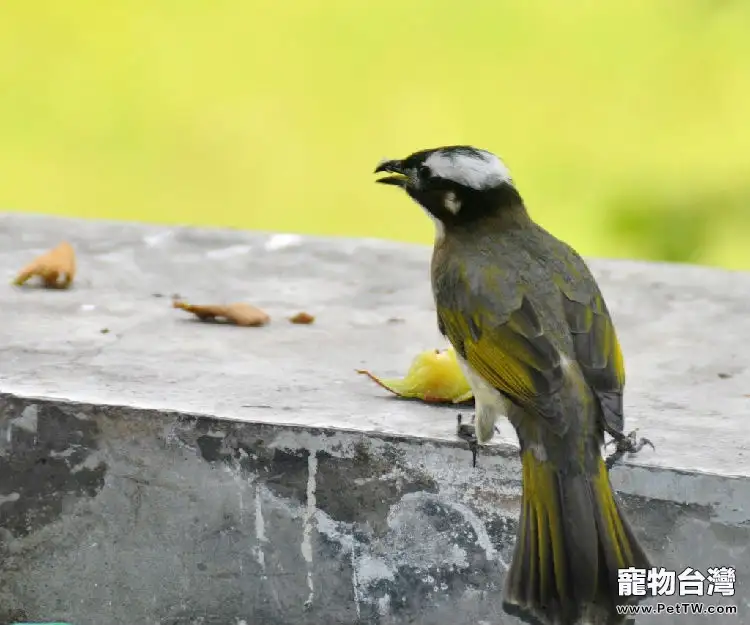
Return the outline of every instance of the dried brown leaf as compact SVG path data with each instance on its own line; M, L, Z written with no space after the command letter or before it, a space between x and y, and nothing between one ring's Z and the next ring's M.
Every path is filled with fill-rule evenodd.
M312 324L315 320L314 316L306 312L300 312L290 318L289 321L294 324Z
M71 245L67 242L62 242L58 246L34 259L21 270L14 281L15 285L20 286L24 284L34 276L41 278L43 287L53 289L66 289L70 287L75 277L76 271L76 264L75 253Z
M266 325L270 321L270 317L262 310L249 304L243 303L235 303L227 305L192 305L182 301L176 300L173 303L173 308L180 309L193 314L203 321L215 321L218 319L222 319L229 323L246 327L254 327Z

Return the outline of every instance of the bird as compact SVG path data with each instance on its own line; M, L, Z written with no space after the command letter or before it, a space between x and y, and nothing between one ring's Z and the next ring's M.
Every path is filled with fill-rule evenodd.
M625 382L624 358L611 315L598 284L582 257L570 246L539 226L532 218L505 162L492 152L468 145L448 145L415 152L403 159L383 159L375 168L378 183L401 188L435 222L435 239L431 263L431 282L439 331L452 344L475 398L475 412L472 424L458 423L457 434L475 446L485 446L493 437L498 417L507 417L517 433L522 470L521 510L512 562L506 574L502 609L532 625L614 625L629 622L617 609L644 597L620 596L618 569L650 570L652 560L636 536L611 485L608 464L603 455L605 432L617 446L615 454L636 453L652 442L624 432L623 394Z

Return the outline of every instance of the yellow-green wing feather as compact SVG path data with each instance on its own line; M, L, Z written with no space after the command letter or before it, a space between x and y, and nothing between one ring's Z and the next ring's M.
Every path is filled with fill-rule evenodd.
M623 404L623 392L625 381L624 359L614 325L602 296L598 291L589 297L574 296L563 290L563 305L568 325L573 337L576 358L587 382L596 395L601 405L606 429L621 433L624 427Z
M527 298L522 297L517 308L499 320L490 313L481 312L488 310L486 306L482 307L479 302L467 302L461 306L440 306L438 310L439 326L456 350L477 373L509 399L529 412L538 416L557 433L563 434L568 426L565 416L553 399L562 384L563 378L559 352L544 333L532 304ZM469 310L481 311L470 317L463 312Z

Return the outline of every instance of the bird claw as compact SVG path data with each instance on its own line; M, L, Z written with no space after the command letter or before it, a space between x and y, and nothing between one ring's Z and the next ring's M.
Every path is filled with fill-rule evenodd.
M469 449L472 453L472 468L476 467L478 448L478 443L475 432L475 426L472 424L464 424L462 415L459 413L457 416L457 436L467 442Z
M621 433L613 434L612 440L605 444L605 448L611 445L615 445L615 451L608 456L605 463L608 469L611 469L625 454L634 455L641 451L645 446L649 446L655 451L655 447L649 439L645 438L636 438L637 430L633 430L629 434L625 435Z

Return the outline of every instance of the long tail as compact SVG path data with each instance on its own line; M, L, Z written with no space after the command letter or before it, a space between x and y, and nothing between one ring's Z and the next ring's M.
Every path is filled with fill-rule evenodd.
M523 498L515 552L507 576L503 609L529 623L540 625L573 625L582 622L611 625L623 623L626 617L617 615L616 606L630 602L634 598L619 596L618 569L632 567L646 570L652 565L624 516L612 491L604 461L600 457L598 473L591 475L561 471L549 462L537 460L530 449L522 453L523 479Z

